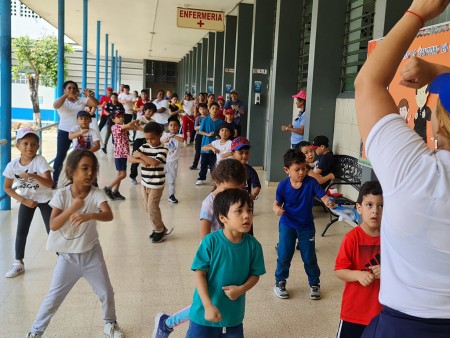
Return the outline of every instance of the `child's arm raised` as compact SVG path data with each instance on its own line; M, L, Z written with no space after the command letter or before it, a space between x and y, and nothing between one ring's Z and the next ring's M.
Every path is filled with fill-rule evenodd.
M227 295L230 300L235 300L255 286L259 280L259 276L257 276L251 275L243 285L239 286L231 285L222 287L222 289L226 295Z
M205 320L212 322L220 322L222 318L220 311L214 306L209 295L207 281L206 276L207 272L203 270L195 270L195 276L198 293L203 305L205 312Z
M79 137L84 135L88 133L89 131L89 129L81 129L80 131L74 132L70 132L68 137L71 141L72 140Z
M367 271L354 270L346 269L340 269L342 270L337 270L335 271L335 275L340 279L347 282L358 282L363 286L367 286L371 284L375 279L375 275L371 272Z

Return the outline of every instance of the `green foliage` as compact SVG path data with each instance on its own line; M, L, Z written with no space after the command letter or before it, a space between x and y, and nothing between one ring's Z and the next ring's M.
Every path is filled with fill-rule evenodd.
M43 85L51 87L55 86L57 82L57 65L58 41L56 37L50 36L46 36L38 40L34 40L27 36L14 39L12 43L14 52L17 60L17 65L12 66L12 74L15 79L17 79L20 73L24 73L28 76L34 74L38 81L42 82ZM64 43L64 49L65 53L73 53L73 50L70 45ZM67 58L64 58L65 69L69 62ZM67 76L67 71L65 71L65 76Z

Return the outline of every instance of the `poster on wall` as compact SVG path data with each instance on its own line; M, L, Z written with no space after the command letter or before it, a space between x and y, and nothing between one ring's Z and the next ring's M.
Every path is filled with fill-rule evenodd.
M400 71L405 63L413 57L417 57L429 62L438 63L450 66L450 22L446 22L441 24L425 27L420 30L405 54L395 75L389 87L389 91L393 97L397 107L397 112L404 118L406 123L422 137L424 141L430 148L434 149L434 139L431 126L431 114L435 109L437 101L437 95L429 93L427 85L417 90L405 87L400 85ZM376 48L378 44L382 43L382 39L370 41L368 45L368 58ZM361 144L360 155L360 163L367 165L371 165L366 157L363 146Z

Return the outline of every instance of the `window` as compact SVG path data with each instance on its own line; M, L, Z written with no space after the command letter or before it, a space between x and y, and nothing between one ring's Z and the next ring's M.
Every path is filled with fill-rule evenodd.
M307 82L309 59L311 28L312 12L313 0L304 0L303 5L303 11L300 36L299 54L298 63L298 75L297 84L298 90L307 88Z
M40 17L25 5L23 4L18 0L11 0L11 16L29 17L32 18L38 18Z
M367 58L367 49L368 43L373 37L373 31L375 8L375 0L348 0L344 40L344 50L341 77L341 92L349 92L354 91L354 81L357 74Z

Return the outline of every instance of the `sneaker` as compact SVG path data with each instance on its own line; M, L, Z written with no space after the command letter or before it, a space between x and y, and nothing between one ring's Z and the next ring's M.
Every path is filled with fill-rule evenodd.
M197 166L196 166L193 165L188 168L191 170L197 170L198 169Z
M113 198L113 199L120 200L124 200L126 199L123 195L119 194L121 193L117 190L112 192Z
M289 295L286 289L286 281L281 281L277 283L274 288L274 294L279 298L285 299L289 298Z
M109 198L113 200L115 199L112 191L109 187L105 186L103 189L105 193Z
M27 338L40 338L43 336L40 334L33 334L30 332L29 332L26 337Z
M135 178L131 178L131 182L133 185L137 185L138 183L136 179Z
M10 269L5 275L6 278L12 278L16 277L21 274L25 272L24 264L23 264L19 261L15 260Z
M152 338L164 338L169 337L170 333L174 330L166 326L165 322L166 320L169 316L166 314L162 313L158 313L155 317L155 325L154 330L152 334Z
M153 238L155 234L154 230L149 236L150 239L154 239Z
M104 147L100 149L102 150L104 154L107 154L107 149L108 148Z
M178 201L173 194L169 196L168 201L172 203L178 203Z
M162 242L166 240L166 232L156 233L156 231L153 235L152 242L154 243L158 243Z
M318 285L316 286L310 286L310 299L316 300L320 300L321 299L320 290L320 286Z
M205 184L205 180L199 180L201 179L197 180L195 184L198 186L200 185L204 185Z
M111 338L122 338L124 337L124 333L116 321L115 323L106 323L104 327L104 335Z

